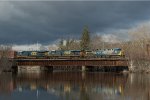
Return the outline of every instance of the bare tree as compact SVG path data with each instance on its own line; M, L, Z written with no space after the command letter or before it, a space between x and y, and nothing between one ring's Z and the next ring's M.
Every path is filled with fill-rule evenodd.
M91 40L90 48L94 50L102 48L103 44L102 37L99 35L94 35Z
M128 55L129 59L134 62L134 65L137 66L137 69L142 70L149 70L150 68L150 63L148 64L149 61L146 61L150 58L149 57L147 54L147 44L150 44L150 28L149 28L150 26L147 24L143 24L138 26L137 27L130 30L129 31L128 33L131 39L132 40L124 45L124 46L126 50L126 55Z
M1 45L0 48L0 72L4 71L2 70L6 70L10 69L11 65L11 62L10 64L9 59L10 55L9 55L12 49L11 50L11 46Z

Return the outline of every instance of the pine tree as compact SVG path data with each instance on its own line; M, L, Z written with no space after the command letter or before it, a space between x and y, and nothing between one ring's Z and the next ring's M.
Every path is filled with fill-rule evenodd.
M87 50L91 48L89 48L90 44L90 37L88 27L84 27L84 28L81 39L80 46L82 50Z

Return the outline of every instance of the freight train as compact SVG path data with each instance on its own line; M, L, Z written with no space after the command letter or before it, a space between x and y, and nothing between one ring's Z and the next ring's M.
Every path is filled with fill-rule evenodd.
M108 58L117 57L124 57L124 54L121 48L114 48L112 49L105 49L89 50L60 50L44 51L24 51L16 52L15 58L47 58L51 59L60 58L82 58L80 57L87 58L103 58L110 57Z

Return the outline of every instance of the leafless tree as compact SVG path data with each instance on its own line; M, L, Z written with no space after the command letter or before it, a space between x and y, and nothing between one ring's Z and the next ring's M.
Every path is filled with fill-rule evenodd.
M11 65L12 64L8 61L10 60L8 59L10 55L9 54L11 50L11 46L1 45L0 48L0 72L4 71L2 70L6 70L10 69Z

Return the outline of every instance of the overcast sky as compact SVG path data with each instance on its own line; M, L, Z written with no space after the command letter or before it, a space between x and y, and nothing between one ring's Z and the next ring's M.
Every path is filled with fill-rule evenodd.
M143 1L145 2L137 1L105 1L107 2L101 1L46 1L14 1L8 2L0 1L0 44L5 44L9 43L18 44L25 44L36 43L37 41L44 44L48 43L52 43L57 40L61 38L70 38L68 37L74 38L72 37L78 38L80 37L83 30L83 28L86 24L88 26L92 36L92 34L112 34L116 32L114 31L119 31L120 36L127 38L125 32L124 32L120 30L125 30L135 26L135 25L144 21L149 21L150 19L150 1Z

